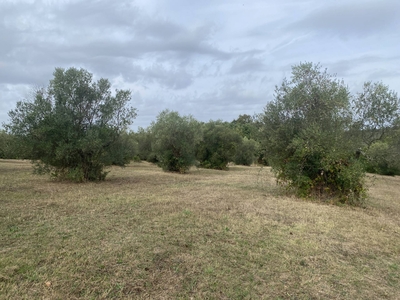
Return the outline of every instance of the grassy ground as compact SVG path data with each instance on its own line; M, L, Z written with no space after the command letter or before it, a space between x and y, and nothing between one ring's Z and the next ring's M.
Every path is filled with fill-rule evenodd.
M371 185L367 208L341 207L301 200L284 195L275 185L274 180L267 168L247 167L232 167L229 171L195 170L186 175L166 173L151 164L135 163L123 169L114 167L104 183L76 184L50 181L47 177L32 176L29 162L0 160L0 299L343 299L400 299L400 177L377 177Z

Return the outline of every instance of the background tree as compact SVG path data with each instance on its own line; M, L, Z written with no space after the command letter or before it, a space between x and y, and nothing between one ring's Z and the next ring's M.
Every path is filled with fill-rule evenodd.
M389 89L389 87L380 82L376 83L366 82L361 93L358 94L354 101L355 118L355 122L353 130L357 133L360 140L360 149L364 155L366 162L367 171L385 175L393 175L400 174L400 152L399 143L400 138L399 129L400 101L397 93ZM358 137L355 133L353 136Z
M36 171L41 172L48 172L57 177L70 179L75 181L98 180L104 179L106 175L104 168L112 164L123 166L128 160L124 153L124 143L121 135L132 122L136 115L135 109L127 106L131 96L130 90L116 90L114 96L110 90L110 82L105 79L100 79L94 83L92 74L85 70L73 68L66 70L57 68L47 90L41 89L35 92L33 101L21 101L17 103L17 108L9 112L11 123L5 126L11 133L21 139L28 148L31 157L36 163Z
M153 151L152 147L153 135L151 130L151 126L145 129L141 127L139 127L137 132L134 135L135 139L137 143L138 155L141 161L142 160L143 160L154 163L157 163L157 159L155 154Z
M262 125L259 120L259 117L256 115L252 116L246 114L242 115L239 115L239 117L230 123L230 127L239 133L244 139L244 143L239 146L238 152L235 158L235 163L240 164L248 165L253 163L253 154L249 157L242 156L248 151L251 152L250 148L253 149L255 148L257 152L256 154L258 163L263 165L267 165L266 154L262 145L264 141L263 136L260 134ZM257 142L257 145L252 142L249 141L253 141Z
M366 82L361 93L358 94L354 102L355 116L355 123L358 127L364 144L368 149L374 142L381 140L393 130L400 115L400 101L397 93L389 89L389 87L380 82L376 83Z
M22 155L22 151L20 151L16 137L10 134L9 134L4 130L0 130L0 159L10 159L23 158Z
M200 162L200 166L206 168L218 169L223 170L227 169L227 164L234 160L237 146L242 143L242 138L239 133L231 128L228 123L225 124L220 121L210 121L203 126L203 140L199 145L197 151L197 157Z
M243 138L245 137L248 139L259 140L259 131L260 125L256 117L251 116L246 114L242 115L239 115L239 117L230 123L230 127L237 131Z
M366 159L366 171L371 173L375 173L383 175L388 175L392 176L396 175L400 175L400 136L396 137L397 142L388 137L382 141L376 141L369 147L365 153Z
M157 117L157 121L151 125L151 131L153 135L152 148L158 160L157 164L165 171L169 171L183 173L187 172L191 166L195 165L196 158L195 155L196 144L201 140L201 131L200 124L191 116L180 116L178 112L163 110Z
M239 143L236 147L236 151L234 159L234 163L238 165L242 165L249 166L254 163L259 154L259 147L260 147L259 143L254 140L244 137L242 143Z
M315 65L311 63L302 63L292 68L292 76L290 80L285 79L280 87L276 87L274 100L266 106L262 119L264 123L264 133L267 141L266 149L270 164L275 172L279 182L286 183L295 188L300 196L307 196L313 193L320 195L325 194L338 196L341 201L356 204L361 204L364 194L363 183L364 173L362 164L355 157L356 147L346 135L352 121L350 111L349 92L344 83L321 69L320 65Z
M138 156L138 144L134 132L125 130L121 132L120 136L111 147L110 151L114 153L113 164L119 166L124 165L129 163L133 160Z

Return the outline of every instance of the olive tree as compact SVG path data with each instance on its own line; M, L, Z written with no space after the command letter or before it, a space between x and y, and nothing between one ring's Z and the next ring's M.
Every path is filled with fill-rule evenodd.
M286 183L295 189L300 196L319 195L337 196L343 202L358 204L362 202L364 191L363 183L364 173L362 164L355 157L356 147L347 136L352 121L350 105L350 96L347 86L341 81L320 68L320 64L302 63L292 67L292 75L290 80L284 79L282 84L276 87L274 100L267 105L261 117L264 124L264 133L266 140L266 151L269 162L277 176L279 182Z
M195 153L196 145L201 139L201 131L200 124L191 116L180 116L178 112L166 110L164 110L157 116L157 120L151 125L152 141L152 148L157 159L157 163L163 170L168 171L183 173L187 172L191 166L195 165L196 160Z
M353 102L355 114L355 124L354 128L358 135L360 142L360 148L366 159L367 171L387 175L393 175L400 174L399 151L399 127L400 105L400 100L396 92L389 89L389 87L380 82L374 83L370 82L366 82L363 87L363 91L357 94Z
M254 163L259 153L259 143L254 140L244 137L241 144L240 142L236 147L236 151L234 159L234 163L238 165L242 165L249 166Z
M226 170L228 163L234 161L237 147L242 143L242 138L239 133L230 127L229 124L225 124L220 121L211 121L203 126L203 140L199 145L197 151L197 157L200 162L200 167L215 169Z
M132 94L127 90L117 90L112 94L110 82L106 79L93 80L93 75L86 70L73 68L67 69L57 68L54 73L47 89L40 89L34 92L33 99L18 102L15 110L9 111L10 123L5 126L11 133L21 139L28 148L29 155L36 164L36 170L40 173L51 173L54 177L64 178L76 181L99 180L104 179L107 173L104 168L112 164L123 166L130 160L125 154L126 141L122 138L122 134L132 122L136 115L136 109L127 106Z
M359 127L363 143L369 148L374 142L382 140L393 130L394 126L400 115L400 100L396 92L390 90L388 86L380 82L373 83L371 82L366 82L363 87L363 91L358 94L354 101L355 117L355 122Z
M152 134L151 130L151 126L149 126L149 127L145 129L146 128L139 127L137 131L134 135L135 139L137 143L138 151L138 157L140 160L144 160L149 162L156 163L157 159L155 154L152 149L153 134Z
M21 158L20 155L20 151L18 151L17 143L18 143L17 139L12 135L7 133L5 130L0 130L0 159L10 159Z
M230 127L234 129L244 138L255 140L259 140L259 123L256 116L252 116L245 114L243 115L239 115L239 117L230 123Z

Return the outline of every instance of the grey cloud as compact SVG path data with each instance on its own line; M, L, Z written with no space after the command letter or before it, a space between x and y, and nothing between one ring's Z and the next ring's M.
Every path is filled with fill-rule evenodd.
M102 1L91 1L63 2L50 5L39 2L23 5L7 3L0 3L0 15L6 13L5 20L0 26L0 32L4 43L0 48L0 82L9 83L19 82L33 84L44 84L40 81L48 81L55 67L86 67L92 72L98 72L105 77L122 75L128 82L140 81L146 84L158 84L171 89L184 89L192 84L194 78L186 72L186 66L192 58L203 57L207 59L218 60L230 59L231 55L218 49L210 40L215 26L211 22L189 28L164 18L150 17L126 1L113 2L101 0ZM137 64L144 60L152 67L143 68Z
M155 52L160 50L158 42L169 42L167 50L179 50L179 46L184 46L189 42L189 50L192 51L199 47L200 53L211 54L221 54L221 51L216 51L213 46L207 43L213 30L213 24L200 25L190 30L165 18L151 17L140 13L137 8L125 2L95 1L82 1L56 5L40 5L36 2L22 6L16 4L12 5L8 3L0 4L0 9L4 15L6 27L3 24L3 30L18 30L20 40L23 38L30 41L52 42L74 44L92 41L106 40L110 42L123 41L136 39L141 42L145 41L147 45L155 47ZM20 20L24 20L26 26L21 29Z
M193 57L194 54L208 56L218 60L226 60L231 58L232 56L230 53L220 50L209 42L210 36L213 30L213 24L204 24L204 25L193 28L195 29L190 29L181 28L181 31L168 39L164 39L162 42L155 45L156 50L162 52L166 51L178 55L174 58L181 58Z
M100 1L88 0L90 1L83 1L69 2L57 5L57 8L51 6L51 11L59 22L64 25L68 25L82 30L91 29L104 29L109 30L115 28L130 28L140 17L140 12L133 2L124 0L114 1L98 0Z
M144 69L142 73L144 81L151 81L149 82L155 81L164 86L173 89L182 89L188 87L193 81L192 77L186 71L182 70L169 70L160 65L154 65L150 67L145 69Z
M380 67L378 67L371 73L367 76L368 81L376 81L378 77L381 80L386 81L384 80L395 78L399 78L400 76L400 72L398 69L394 70L390 70Z
M363 55L363 56L351 58L352 59L344 59L336 61L327 65L329 72L337 74L341 76L357 75L357 68L362 68L366 66L374 67L385 66L386 73L392 73L389 70L388 66L390 66L397 71L397 67L395 67L400 61L400 56L383 57L374 55Z
M282 22L282 20L276 20L272 21L266 22L248 30L246 33L247 36L257 37L261 37L270 36L270 37L279 35L281 34L286 23L287 22Z
M187 102L199 105L203 108L200 116L202 120L207 119L205 116L211 114L218 113L223 120L237 118L236 111L240 111L244 113L252 114L256 111L260 111L267 100L265 94L265 89L259 85L259 78L256 76L247 75L249 76L242 76L231 80L227 80L218 85L214 90L202 93L194 97L188 98Z
M231 75L232 74L237 74L249 72L262 72L267 70L267 68L263 60L264 59L252 57L246 57L244 58L239 58L235 60L230 70Z
M33 65L22 64L18 62L0 62L0 82L6 84L14 84L25 83L42 86L44 84L43 80L46 80L52 72L54 68L46 70L46 68L38 68Z
M136 82L142 83L144 85L153 84L157 84L170 89L177 90L186 88L192 84L194 77L183 69L172 68L161 64L154 64L148 67L144 67L134 64L130 60L123 58L111 58L113 59L97 57L88 61L85 65L91 72L95 72L104 77L112 75L115 77L121 75L125 81L129 83Z
M173 37L178 34L182 31L181 27L164 18L165 19L155 19L143 20L143 19L135 24L134 32L140 36L145 37L150 37L158 39L167 39Z
M92 56L120 56L129 57L133 59L140 59L151 55L160 60L165 60L174 59L180 61L196 55L200 55L209 56L215 59L229 59L231 55L213 47L208 44L201 41L196 35L190 32L186 32L168 40L160 40L158 41L150 39L132 39L124 41L115 41L105 38L101 38L91 41L82 42L78 44L71 44L62 51L70 53L76 51Z
M385 0L381 1L360 1L346 2L346 4L337 4L314 11L301 20L293 23L286 27L286 29L293 30L311 30L319 32L323 32L344 37L365 37L387 29L393 28L392 32L396 31L394 25L399 23L398 15L400 11L400 2L396 0ZM390 30L385 33L390 34Z
M365 57L357 58L340 60L333 63L329 64L329 70L331 73L340 74L341 76L350 75L350 72L353 72L354 68L354 65L364 64L368 63L372 63L376 62L379 58L378 57L370 56L363 56Z
M87 59L82 67L87 69L91 72L95 73L99 76L107 78L110 77L116 77L122 75L125 81L130 82L137 82L143 72L142 68L139 66L134 64L131 59L124 57L99 56L95 56Z
M1 38L0 57L0 61L2 60L1 58L13 51L13 46L17 44L18 42L17 35L16 37L16 32L13 30L7 30L9 29L4 26L5 25L0 23L0 34Z
M290 75L290 67L302 61L320 62L331 73L337 73L348 84L357 87L365 80L383 80L393 88L398 89L398 67L400 60L397 56L400 2L396 0L349 0L321 1L313 0L267 1L257 0L247 5L235 0L221 3L209 0L193 4L183 0L151 1L121 0L117 1L101 0L9 0L0 2L0 97L1 109L10 110L14 104L13 99L22 100L24 91L15 84L47 85L55 67L83 67L98 77L107 78L120 88L130 88L138 93L133 101L138 101L139 115L136 123L145 118L141 126L151 119L163 108L178 110L184 114L191 113L197 118L205 121L222 118L226 120L237 118L238 114L259 112L272 97L274 86ZM13 91L5 91L6 86Z

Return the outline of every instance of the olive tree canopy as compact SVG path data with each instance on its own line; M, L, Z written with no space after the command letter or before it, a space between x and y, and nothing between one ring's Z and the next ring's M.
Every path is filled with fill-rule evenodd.
M157 158L157 163L163 170L173 172L186 173L196 162L196 158L195 154L196 146L201 140L201 132L200 123L191 116L180 116L178 112L174 111L164 110L157 117L157 121L151 125L151 132L153 136L152 145L152 149Z
M346 85L325 70L321 70L321 66L310 63L302 63L292 68L292 75L290 80L285 79L281 85L276 87L274 100L267 105L264 112L261 116L264 126L265 145L268 159L280 182L284 182L297 189L298 193L303 196L307 196L313 193L329 195L337 195L343 201L353 201L357 202L362 198L363 192L362 180L364 175L363 167L354 157L356 147L348 137L349 129L352 123L349 91Z
M70 179L75 181L98 180L105 179L104 167L114 164L122 166L130 160L125 151L126 141L120 137L136 116L136 109L127 106L131 98L131 92L127 90L117 90L112 94L110 82L106 79L93 80L93 75L86 70L73 68L67 69L57 68L47 89L40 89L34 92L33 99L18 102L15 110L9 111L10 123L5 125L8 131L19 138L28 148L29 157L36 162L36 170L40 172L48 172L57 177Z

